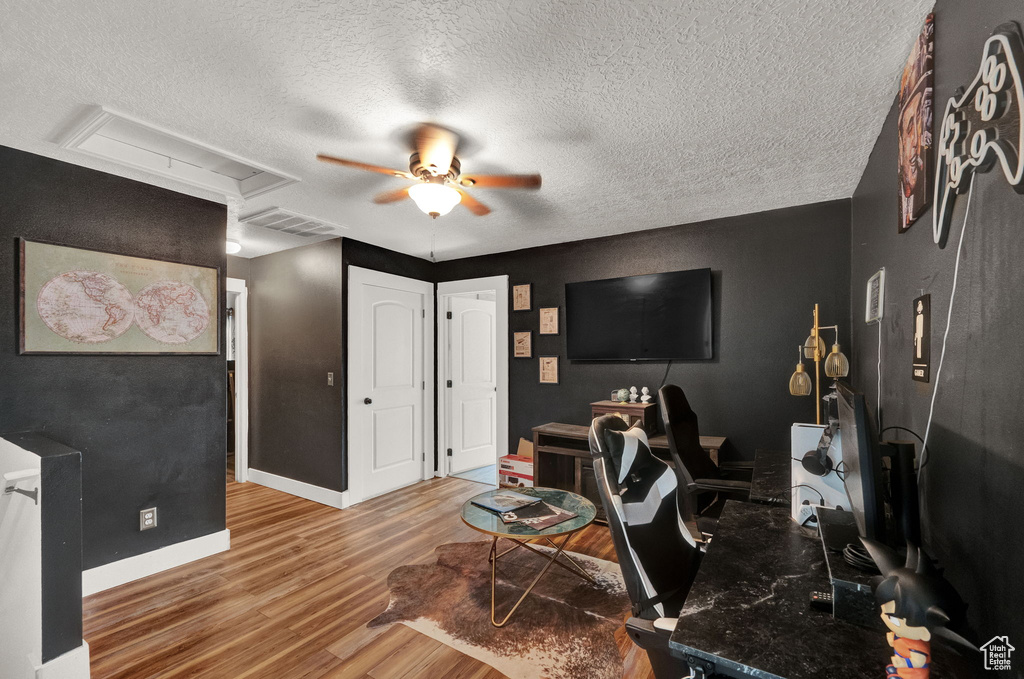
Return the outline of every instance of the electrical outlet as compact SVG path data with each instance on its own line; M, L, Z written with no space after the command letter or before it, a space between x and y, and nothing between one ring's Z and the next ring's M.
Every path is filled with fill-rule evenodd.
M140 523L139 530L142 531L154 528L157 526L157 508L153 507L153 508L144 509L140 511L139 519Z

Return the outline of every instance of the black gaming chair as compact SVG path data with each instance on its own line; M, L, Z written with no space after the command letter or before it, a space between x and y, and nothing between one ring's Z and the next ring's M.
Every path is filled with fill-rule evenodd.
M637 645L646 651L657 679L677 679L691 673L684 662L669 654L668 641L697 571L702 553L685 523L693 517L678 508L689 508L688 495L678 500L676 476L669 466L650 452L646 435L639 425L629 426L616 414L594 419L588 436L598 488L629 597L633 605L631 618L626 623L627 632Z
M716 517L722 503L715 502L720 496L724 499L749 500L750 478L753 462L745 462L716 464L705 449L701 446L697 416L690 406L682 389L675 385L665 385L659 391L659 404L671 456L680 486L691 499L694 510L698 516L707 518ZM709 532L702 523L702 532Z

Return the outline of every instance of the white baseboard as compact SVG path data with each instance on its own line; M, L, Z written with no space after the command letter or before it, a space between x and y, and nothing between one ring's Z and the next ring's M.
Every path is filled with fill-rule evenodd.
M175 544L149 552L83 571L83 596L86 596L215 554L230 549L230 531L226 529L219 532Z
M90 679L89 650L88 645L84 640L80 646L38 667L35 674L36 679Z
M255 469L251 467L248 471L248 481L328 506L341 509L352 505L349 491L340 492Z

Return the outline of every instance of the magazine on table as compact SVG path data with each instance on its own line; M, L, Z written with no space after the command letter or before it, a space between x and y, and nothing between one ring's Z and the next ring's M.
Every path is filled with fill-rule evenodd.
M539 502L532 505L500 514L503 523L511 523L518 522L537 530L542 530L573 518L578 515L568 510L553 506L545 502Z
M502 491L486 497L478 499L473 499L471 503L489 510L501 513L515 510L541 502L540 498L519 493L512 491Z

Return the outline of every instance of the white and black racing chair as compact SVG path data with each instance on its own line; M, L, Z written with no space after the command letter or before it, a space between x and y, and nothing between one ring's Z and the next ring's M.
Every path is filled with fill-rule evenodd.
M644 430L637 425L631 428L617 415L606 415L592 421L589 441L597 483L628 594L632 603L632 616L626 623L627 632L637 645L646 651L657 679L678 679L691 673L686 664L669 654L668 641L698 569L702 554L686 523L691 517L688 510L690 499L687 493L680 498L676 473L665 463L652 454Z

